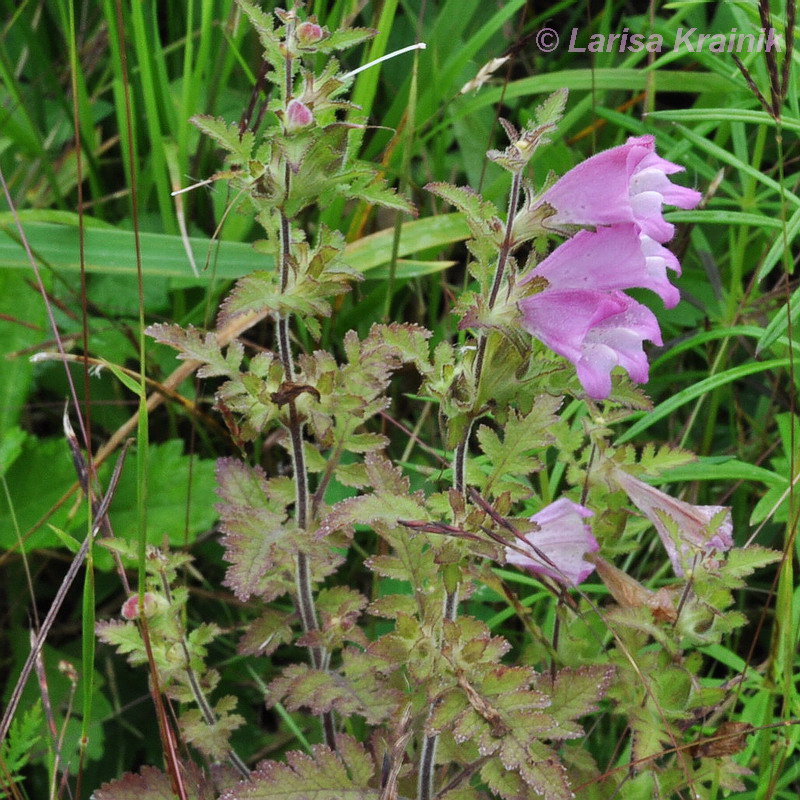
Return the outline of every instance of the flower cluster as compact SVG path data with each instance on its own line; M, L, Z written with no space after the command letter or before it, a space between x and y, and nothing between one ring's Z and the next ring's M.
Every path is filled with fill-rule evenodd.
M541 277L549 284L545 290L519 301L525 329L557 353L572 361L586 394L595 399L607 398L611 390L610 371L619 364L638 383L648 380L648 362L641 343L646 339L660 345L662 336L656 319L651 311L621 291L639 286L657 292L668 309L678 304L679 292L668 280L668 270L680 273L679 261L663 244L674 235L674 226L663 219L662 206L667 203L688 210L700 203L700 193L671 183L667 176L684 169L656 155L653 136L630 137L626 144L595 155L567 173L539 198L534 208L523 209L514 224L524 228L524 219L547 204L555 213L546 219L547 226L563 232L571 225L595 226L595 230L582 230L559 247L522 279L522 284Z

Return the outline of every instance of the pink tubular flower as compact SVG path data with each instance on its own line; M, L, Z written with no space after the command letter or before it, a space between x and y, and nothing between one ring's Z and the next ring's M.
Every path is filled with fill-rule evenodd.
M681 578L684 574L684 564L690 563L695 556L707 557L716 551L723 552L733 547L732 522L729 508L720 506L697 506L676 499L634 477L621 469L614 469L613 474L614 481L626 492L633 503L655 527L671 561L675 572ZM666 522L665 517L673 521L677 528L680 541L680 550ZM715 531L710 528L711 520L722 512L727 512Z
M530 546L521 545L521 549L529 551L526 555L510 547L506 548L507 561L538 575L543 575L568 585L578 585L592 573L594 565L584 560L586 552L596 552L600 546L583 520L592 516L592 512L584 507L565 498L561 498L529 518L539 525L539 530L527 534L526 539Z
M684 169L655 154L655 143L652 134L638 137L630 137L625 144L599 153L576 166L555 183L539 200L554 207L557 213L546 221L548 225L613 225L626 222L636 223L643 234L660 243L668 241L674 235L674 226L663 219L662 204L669 204L684 209L694 208L702 198L699 192L672 183L667 176Z
M679 302L680 294L667 278L667 268L677 271L680 266L672 253L652 238L640 233L636 225L629 223L600 228L596 231L582 230L558 247L520 282L524 283L536 277L545 277L553 289L618 290L638 287L647 288L659 294L667 308L672 308Z
M584 289L548 289L540 293L520 300L518 304L523 316L523 327L553 351L565 357L575 365L578 377L587 394L594 399L604 399L611 391L610 371L617 365L622 366L636 383L647 382L649 372L647 358L642 348L644 338L661 346L662 342L658 322L651 311L621 292Z

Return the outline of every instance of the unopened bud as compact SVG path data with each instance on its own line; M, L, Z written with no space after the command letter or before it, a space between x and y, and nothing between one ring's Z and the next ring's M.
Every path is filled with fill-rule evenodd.
M127 620L136 620L139 616L139 594L132 594L125 602L122 607L121 612L122 617ZM143 616L147 618L152 617L159 609L159 602L157 597L151 592L145 592L142 601L142 606Z
M313 45L320 41L324 36L324 31L318 24L306 21L297 26L295 33L298 44L302 47L308 47Z
M78 681L78 674L76 669L71 662L62 659L58 663L58 668L59 672L67 677L74 686Z
M314 117L312 111L304 104L298 100L291 100L286 110L286 124L287 130L291 131L311 125L314 121Z

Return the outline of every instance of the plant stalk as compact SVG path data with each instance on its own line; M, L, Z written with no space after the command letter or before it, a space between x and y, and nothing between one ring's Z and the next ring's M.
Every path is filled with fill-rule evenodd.
M488 299L488 306L490 310L495 306L505 273L512 245L513 219L519 203L522 181L522 171L513 174L508 206L507 218L504 238L499 251L493 280ZM431 800L434 795L433 777L438 736L425 737L420 756L418 787L418 800ZM466 467L469 442L474 420L470 419L463 436L455 449L453 461L453 487L463 495L466 495ZM474 392L477 401L486 352L488 337L484 332L480 332L478 342L474 372ZM443 616L445 620L455 621L458 611L458 588L451 591L446 591Z
M295 516L298 527L305 530L308 526L309 496L308 478L303 447L302 422L293 399L288 402L289 418L290 455L295 487ZM307 555L298 551L295 570L295 579L298 609L304 633L308 634L319 629L314 599L310 567ZM289 316L282 313L277 318L278 353L284 370L284 380L290 382L294 380L294 369L289 332ZM279 254L280 262L280 287L282 292L287 289L290 265L291 230L289 220L282 210L280 216ZM329 747L335 748L335 731L332 712L321 715L325 741ZM309 651L311 665L316 669L326 669L326 655L322 647L310 646Z

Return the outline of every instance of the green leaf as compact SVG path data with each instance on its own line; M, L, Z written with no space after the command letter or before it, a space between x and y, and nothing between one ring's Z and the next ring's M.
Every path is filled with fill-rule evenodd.
M549 678L540 677L533 685L543 691L549 690L551 702L547 710L567 735L583 735L583 729L574 723L582 717L597 710L599 701L607 690L614 673L614 667L599 665L586 665L575 668L562 668L556 675L555 681L551 683Z
M236 698L229 696L224 696L214 706L214 722L209 724L198 709L191 709L183 712L179 719L179 727L185 739L207 757L215 761L223 761L230 752L230 737L233 731L240 727L245 721L241 715L229 713L236 707Z
M196 263L204 265L213 257L213 269L202 269L196 277L191 272L183 240L179 236L142 231L139 235L142 257L142 268L146 282L149 277L166 277L179 286L206 286L214 280L234 280L254 270L273 269L273 255L256 252L250 243L213 240L206 237L189 237L187 241ZM83 252L85 269L89 273L130 276L130 291L135 292L137 268L135 239L132 231L99 225L96 220L87 217ZM79 275L81 267L79 234L76 214L71 224L34 221L24 221L26 237L37 256L56 272ZM402 225L398 258L431 248L441 248L469 237L469 230L462 214L442 214ZM354 269L365 273L392 261L394 228L387 228L353 242L346 247L346 260ZM13 231L0 227L0 275L7 269L18 269L23 276L30 268L26 252ZM38 299L27 286L25 292L30 292L30 307L23 318L38 325L44 322L44 311ZM9 293L17 300L15 311L19 312L20 294ZM28 333L20 331L24 347L29 339Z
M415 520L427 518L427 512L419 495L409 493L408 481L383 457L370 452L365 459L367 474L375 491L371 494L349 498L338 503L321 523L317 532L318 537L327 536L338 530L345 530L357 524L371 525L377 523L382 523L391 527L396 527L400 520Z
M120 779L103 784L92 796L93 800L175 800L175 794L173 790L173 780L169 775L154 767L144 766L138 774L127 773ZM213 790L210 782L195 764L188 762L182 765L183 782L189 800L208 800Z
M402 695L396 690L391 688L379 677L372 658L366 669L358 669L359 659L370 658L357 651L344 650L341 671L326 671L314 669L306 664L294 664L284 669L281 675L269 684L270 702L282 701L289 710L308 708L316 715L335 710L346 718L356 714L364 717L368 724L377 725L384 721L395 709Z
M11 724L6 738L0 745L0 762L3 766L5 779L10 775L15 776L28 762L34 747L41 737L39 732L42 728L43 716L41 702L37 701L32 705L16 715ZM0 797L6 796L0 792Z
M127 388L137 396L141 397L143 394L143 390L142 386L137 379L129 375L118 366L103 359L103 366L109 369L116 378Z
M353 182L345 191L345 196L363 201L368 204L381 206L385 208L403 212L416 216L416 208L408 199L398 194L396 190L388 186L382 181L375 181L370 175L369 178Z
M766 361L742 364L699 381L684 389L677 392L627 428L616 440L616 445L629 441L637 436L654 424L675 411L683 405L716 389L743 378L747 376L761 372L775 372L790 365L788 357Z
M21 451L7 471L5 477L13 506L13 518L6 502L0 503L0 548L9 549L19 547L15 523L23 535L39 521L44 511L55 505L76 480L75 471L64 439L37 439L29 434L22 443ZM85 514L78 514L76 519L70 521L68 509L62 507L49 518L51 524L65 531L80 531L80 535L85 535ZM22 546L25 552L42 547L59 547L59 537L42 526L34 534L24 539Z
M781 560L783 554L779 551L770 549L757 545L751 545L745 548L732 548L726 555L726 559L722 569L725 580L732 579L736 581L735 585L745 585L742 579L749 576L756 570Z
M230 564L225 581L239 599L246 600L253 594L260 595L271 591L272 568L282 562L291 561L297 550L297 539L294 528L286 525L286 509L270 496L269 484L261 467L252 468L242 462L232 458L224 458L217 461L217 492L222 501L217 506L220 516L220 526L223 533L222 543L225 548L225 558Z
M239 643L237 650L241 655L269 655L273 652L282 644L290 643L293 637L292 628L289 624L290 614L273 609L266 609L260 616L248 625L245 633Z
M0 440L0 477L4 476L22 452L23 445L27 436L26 432L17 426L5 431Z
M561 398L544 396L535 399L532 411L523 416L511 411L503 428L503 438L485 424L478 427L477 436L482 450L490 465L484 489L486 493L496 496L506 491L512 492L512 496L518 496L527 489L520 481L541 466L541 460L533 453L552 443L553 439L550 430L557 421L555 414L561 404Z
M504 226L500 216L500 212L494 204L486 200L478 193L469 187L461 187L441 182L428 183L424 188L453 206L463 213L475 238L488 237L496 249L501 245L504 235Z
M178 359L199 361L204 364L198 372L198 377L228 376L238 373L244 354L242 344L235 339L230 345L226 356L222 355L215 332L207 332L203 338L200 331L190 325L185 329L177 325L158 323L145 328L145 333L161 343L169 345L179 351Z
M189 120L204 133L215 141L231 154L231 160L234 164L243 165L247 164L250 160L255 141L255 135L250 131L246 131L241 137L238 123L227 123L224 119L203 115L196 115Z
M44 334L45 308L40 294L27 282L30 278L30 264L25 261L23 270L0 270L0 332L3 342L4 357L0 358L0 442L2 442L12 427L18 423L33 377L34 366L26 355L20 354L10 359L9 354L22 351L52 334ZM0 232L0 241L5 238ZM46 286L51 285L48 279Z
M541 126L546 125L554 125L558 123L563 116L569 92L567 88L562 88L551 94L535 111L535 116L537 124Z
M322 745L314 745L311 755L291 750L286 756L286 763L271 761L262 762L247 781L243 781L225 794L226 800L319 800L380 800L381 793L379 789L370 787L375 770L374 764L365 749L353 739L339 735L337 739L337 753Z
M214 485L214 461L184 454L184 443L179 440L170 440L162 444L149 444L146 457L149 478L148 495L148 542L159 547L166 537L171 544L178 548L191 544L198 535L210 529L215 519L213 508L201 499L212 496ZM137 478L135 469L127 469L122 472L109 513L117 537L134 541L139 527ZM104 570L113 569L113 561L108 553L98 550L95 557L96 566Z
M333 32L325 39L315 45L315 49L320 52L325 53L348 48L355 46L376 36L379 31L369 28L360 27L358 28L349 28L338 30Z

